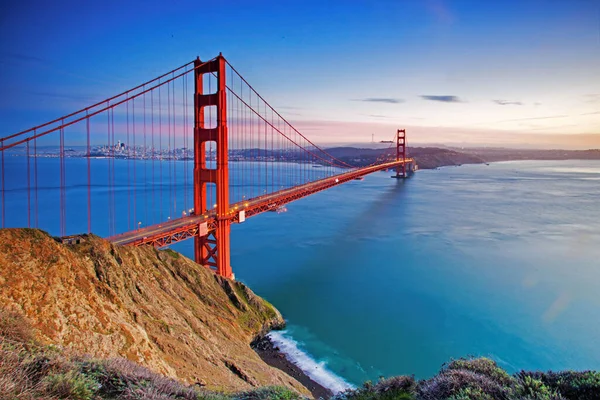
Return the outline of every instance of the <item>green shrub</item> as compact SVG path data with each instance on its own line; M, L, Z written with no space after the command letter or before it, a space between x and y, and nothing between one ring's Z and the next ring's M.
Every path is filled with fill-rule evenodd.
M261 387L254 390L240 393L234 396L236 399L243 400L296 400L303 399L304 397L293 391L287 388L282 387L278 386L264 386L266 387Z
M564 399L560 394L546 386L541 380L536 379L531 376L524 376L520 381L517 386L516 391L517 395L523 398L534 400L555 400Z
M448 400L495 400L494 398L487 394L480 388L467 387L460 390L453 396Z
M430 379L424 381L420 381L418 385L418 398L426 400L435 400L452 398L453 396L464 395L466 388L476 393L483 393L493 399L509 399L512 392L512 387L507 387L485 375L473 371L462 369L443 369L439 374Z
M98 383L91 378L73 370L66 373L52 374L44 378L43 385L46 393L49 395L55 396L61 399L86 400L91 400L98 389Z
M341 400L415 400L416 382L412 376L398 376L386 379L382 379L375 384L369 381L365 382L361 388L347 390L335 396L334 399Z
M547 372L529 372L521 371L517 376L523 380L528 376L535 379L542 381L545 385L561 394L565 398L569 400L600 400L600 372L589 371L575 372L577 371Z
M514 379L505 371L496 364L496 362L488 358L482 357L480 358L462 358L455 360L453 360L445 366L442 370L465 370L474 372L485 376L505 386L510 386L514 384Z

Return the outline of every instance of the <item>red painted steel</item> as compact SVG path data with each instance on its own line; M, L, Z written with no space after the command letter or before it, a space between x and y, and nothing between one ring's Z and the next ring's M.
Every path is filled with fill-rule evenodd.
M73 151L66 147L65 128L85 121L87 169L87 231L92 229L91 172L91 140L93 128L90 118L106 113L108 188L108 233L115 235L107 238L117 244L138 246L147 244L162 247L194 237L195 261L226 277L233 277L230 261L230 230L232 224L267 211L273 211L288 203L380 170L396 170L395 178L406 178L408 165L414 165L414 160L406 157L406 130L396 130L396 161L383 161L394 157L387 152L372 165L360 168L353 168L344 161L335 158L305 137L276 111L221 55L209 61L194 60L194 129L193 212L180 218L171 219L177 212L177 172L174 155L168 156L169 200L173 206L168 221L140 228L137 217L136 162L140 155L136 142L136 120L136 98L143 100L143 142L142 159L147 160L146 123L146 94L150 95L152 148L152 209L154 209L155 159L159 160L159 187L163 188L163 105L160 89L167 90L167 115L168 149L175 153L180 108L176 107L175 80L182 78L184 160L187 158L187 84L188 64L118 95L73 113L38 126L0 139L1 167L0 181L1 221L3 227L6 223L5 178L4 152L24 143L27 160L27 225L31 227L31 188L30 141L33 141L35 206L35 226L38 226L38 211L37 140L56 131L59 141L60 183L60 233L66 235L67 208L65 160ZM118 217L115 207L115 158L123 153L115 154L115 124L124 123L127 147L128 183L127 222L131 231L116 236L115 222ZM258 176L246 166L232 168L232 182L252 182L251 188L262 180L265 186L264 195L248 199L235 184L230 194L229 179L229 146L232 150L232 161L240 161L236 151L242 149L254 149L259 153ZM302 156L296 159L304 168L286 171L286 155L299 152ZM158 159L155 153L154 90L158 95ZM216 77L217 87L214 93L204 93L203 79ZM205 119L207 107L216 108L216 126L207 126ZM115 107L125 111L124 121L115 120ZM207 150L216 144L216 158L207 159ZM230 99L231 132L228 131L227 95ZM184 179L184 206L187 211L187 184ZM161 221L163 192L161 188L159 194ZM133 160L133 187L129 169L130 161ZM339 167L352 169L332 176ZM226 83L226 71L229 67L230 81L230 87ZM213 207L212 187L215 187L216 203ZM133 215L129 216L131 205L133 191ZM130 125L132 129L132 146L130 146ZM329 177L313 180L324 175L324 171ZM148 207L146 203L146 221L148 221ZM286 178L286 173L291 173L293 178ZM184 178L188 172L184 164ZM259 187L258 193L262 193L264 187ZM147 173L144 167L144 182ZM261 174L261 164L265 173Z
M412 157L405 159L361 168L288 189L282 190L271 194L232 204L228 212L219 215L213 210L200 215L188 216L169 221L165 223L150 226L139 230L110 237L107 239L117 244L138 246L151 244L156 247L160 247L193 237L203 237L208 241L208 236L219 229L218 220L227 219L229 223L238 223L240 219L240 212L244 211L245 217L248 218L275 209L291 202L313 194L350 181L377 171L392 169L403 163L408 164L414 164Z
M228 132L227 127L226 84L225 70L226 62L223 56L219 55L215 60L202 64L198 58L195 62L195 85L194 108L195 112L194 139L194 214L200 214L212 208L206 195L206 183L212 183L216 185L217 195L217 209L215 215L217 230L206 236L195 236L195 260L200 264L215 269L218 274L227 277L232 277L230 262L230 221L226 214L229 207ZM210 141L215 141L217 149L217 156L216 169L209 168L206 162L206 143ZM217 91L213 93L203 94L203 75L208 73L216 74L217 80ZM205 126L204 107L215 106L217 115L217 126L214 128Z

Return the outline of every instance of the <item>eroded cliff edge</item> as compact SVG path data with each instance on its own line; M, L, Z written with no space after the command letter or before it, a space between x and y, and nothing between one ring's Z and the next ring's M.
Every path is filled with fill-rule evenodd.
M264 363L250 347L251 341L270 329L283 326L284 322L279 312L241 283L221 278L174 251L157 251L151 247L137 248L116 246L93 235L87 236L80 244L68 245L59 243L43 231L31 229L2 229L0 233L0 305L6 309L15 309L28 317L37 329L40 340L97 357L124 357L165 375L192 384L197 383L209 389L231 392L266 385L287 386L309 396L308 391L295 379Z

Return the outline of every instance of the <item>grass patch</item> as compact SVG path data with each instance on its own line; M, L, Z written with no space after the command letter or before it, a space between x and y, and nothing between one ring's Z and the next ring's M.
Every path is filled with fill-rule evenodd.
M175 259L179 259L181 255L177 252L169 248L162 250L165 252Z

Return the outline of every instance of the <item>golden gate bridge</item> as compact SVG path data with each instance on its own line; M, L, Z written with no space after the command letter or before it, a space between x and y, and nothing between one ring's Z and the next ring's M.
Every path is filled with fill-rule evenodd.
M162 247L193 237L195 261L226 277L233 277L230 261L230 227L262 212L278 210L288 203L378 171L395 169L394 178L405 178L414 166L414 160L407 157L406 131L398 129L388 150L372 164L358 167L333 156L303 135L265 100L223 56L219 55L208 61L197 59L131 89L72 113L20 132L0 138L1 171L0 180L2 227L35 227L57 232L62 236L85 231L104 232L108 240L121 245ZM56 191L58 200L54 206L39 192ZM70 161L76 158L84 161L76 163ZM59 160L48 164L47 159Z

